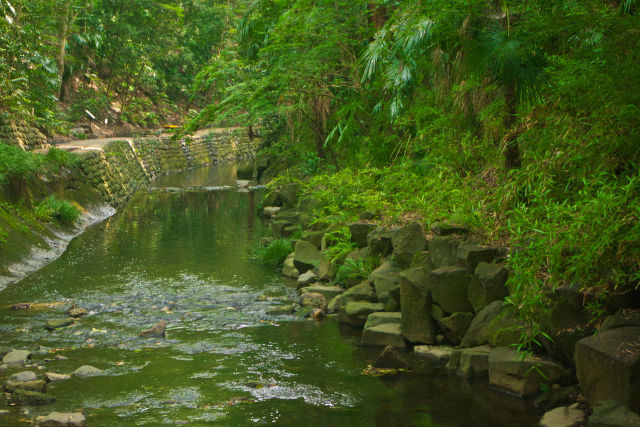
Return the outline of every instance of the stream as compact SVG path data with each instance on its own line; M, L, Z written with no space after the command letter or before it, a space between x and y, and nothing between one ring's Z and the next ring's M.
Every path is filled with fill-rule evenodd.
M31 350L36 367L0 371L0 381L19 371L70 373L84 364L104 370L104 375L49 384L47 393L56 397L58 402L40 407L9 407L9 415L0 415L0 425L25 425L37 415L82 410L87 418L87 426L186 425L236 426L270 424L285 426L535 426L540 416L528 401L514 399L489 389L486 382L473 383L443 374L404 374L386 377L374 377L361 374L381 350L359 347L359 331L340 325L334 317L318 323L289 316L268 316L265 311L277 304L296 299L295 284L251 258L250 250L262 236L268 236L268 224L254 214L261 193L235 190L237 165L227 164L159 178L146 189L138 192L114 217L93 226L71 242L66 252L58 259L32 275L0 292L0 347ZM47 321L66 317L66 311L73 302L90 312L72 326L49 332L44 327ZM139 333L163 319L168 323L166 338L139 338ZM25 302L35 304L31 310L8 310L10 305Z

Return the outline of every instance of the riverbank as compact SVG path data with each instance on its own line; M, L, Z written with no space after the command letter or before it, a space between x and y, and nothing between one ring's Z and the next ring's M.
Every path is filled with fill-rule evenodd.
M88 226L105 219L130 198L133 193L156 177L196 167L254 157L260 144L260 138L250 138L245 131L235 128L229 130L221 129L200 131L195 135L177 139L166 136L130 139L110 139L79 141L59 145L58 149L68 150L78 157L73 162L54 171L40 172L18 180L18 185L12 185L11 176L6 184L0 187L0 228L2 240L0 244L0 288L17 281L55 259L62 253L70 241ZM82 213L80 219L75 225L65 225L54 222L44 222L35 217L32 204L51 195L74 204Z
M300 295L299 304L273 307L273 313L293 313L318 320L335 315L339 322L360 330L360 345L383 350L367 372L376 375L421 370L424 365L475 381L487 382L492 389L523 399L534 399L545 426L610 425L623 426L640 422L638 397L640 360L640 317L631 300L618 300L619 307L596 323L577 286L565 286L547 289L544 295L551 302L545 309L523 316L515 302L507 261L515 252L499 243L484 243L471 233L471 227L455 223L407 220L392 227L382 212L360 211L360 220L342 221L352 213L348 208L332 217L318 215L328 208L295 183L281 184L266 199L261 214L271 218L274 248L287 247L281 242L292 241L292 251L283 262L282 273L296 280ZM324 188L326 192L343 190Z

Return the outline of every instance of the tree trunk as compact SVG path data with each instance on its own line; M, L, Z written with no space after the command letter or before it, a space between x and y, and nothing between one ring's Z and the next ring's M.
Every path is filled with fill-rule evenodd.
M368 8L370 16L370 22L373 27L378 30L383 27L387 20L387 13L386 8L382 5L377 5L374 3L369 3Z
M521 167L522 161L519 145L517 138L520 133L512 132L514 137L505 139L505 167L508 169L513 169ZM505 99L507 106L507 116L505 122L505 127L510 131L516 123L517 119L517 109L515 93L515 87L508 87L505 93Z
M65 63L64 60L66 53L66 47L69 25L69 17L70 3L67 3L64 8L61 18L60 29L58 40L58 50L56 59L58 74L58 81L59 85L57 93L58 100L62 101L64 94L63 87L64 67Z

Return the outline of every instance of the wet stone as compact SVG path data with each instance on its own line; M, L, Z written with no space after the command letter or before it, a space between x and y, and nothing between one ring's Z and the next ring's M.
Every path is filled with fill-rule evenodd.
M85 365L80 367L73 372L73 375L79 377L83 378L87 377L104 375L102 374L105 373L101 370L89 365Z
M88 315L88 311L87 309L75 307L76 308L73 308L69 309L68 313L71 317L76 318Z
M57 400L55 397L42 393L33 391L18 389L12 393L12 401L16 404L22 406L38 406L53 403Z
M67 380L71 378L71 375L53 373L48 371L45 375L48 381L51 382L58 382Z
M35 373L30 371L24 371L12 375L8 378L8 382L13 383L22 382L33 381L37 379L37 377Z
M68 317L70 318L61 319L57 319L49 321L47 323L45 328L48 330L55 330L55 329L64 327L72 325L75 321L76 320L72 317Z
M165 338L166 334L167 321L162 320L152 327L148 329L141 332L138 336L145 338Z
M31 356L31 352L24 350L13 350L5 355L2 360L3 364L7 365L8 367L24 365L29 360Z
M36 380L32 381L14 382L15 383L8 382L5 386L5 390L9 392L13 392L17 390L26 390L38 392L45 392L46 382L43 380Z
M48 415L44 416L39 416L37 419L37 425L43 427L81 427L85 426L86 421L85 417L82 413L78 412L74 413L65 413L53 412Z
M293 304L286 304L288 305L283 305L270 308L266 312L267 315L284 315L293 313L295 310L295 305Z

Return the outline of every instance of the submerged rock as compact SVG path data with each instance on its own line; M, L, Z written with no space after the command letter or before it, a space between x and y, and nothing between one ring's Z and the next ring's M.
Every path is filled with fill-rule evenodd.
M409 365L402 355L392 346L387 346L376 359L373 365L375 368L382 369L408 369Z
M489 374L489 356L491 352L491 348L488 346L477 346L479 347L460 349L456 349L451 353L449 361L447 365L447 369L467 378L486 378Z
M76 318L88 315L88 310L83 308L78 307L74 305L74 306L69 309L68 313L70 317Z
M267 310L266 313L268 315L283 315L290 314L294 312L296 308L295 304L288 304L286 305L282 305L273 307Z
M5 355L1 362L9 367L16 366L21 366L27 363L27 362L31 357L31 352L24 350L13 350Z
M5 383L5 390L8 392L13 392L19 389L40 392L45 392L46 382L43 380L33 380L31 381L11 382Z
M85 417L82 413L78 412L74 413L65 413L53 412L48 415L44 416L39 416L36 420L37 426L46 427L84 427L86 421Z
M46 375L45 376L49 382L58 382L68 380L72 377L70 375L53 373L52 372L48 372L44 374Z
M47 323L45 328L48 330L56 330L54 329L65 327L74 324L75 320L72 316L68 318L62 319L57 319L49 321Z
M10 310L16 310L14 311L21 310L28 310L31 308L32 304L30 303L19 303L10 306Z
M39 392L20 389L16 389L12 394L12 399L13 403L18 405L25 406L37 406L44 405L56 402L57 399L55 397Z
M98 376L103 375L104 371L89 365L85 365L76 369L73 373L74 376L80 377L82 378L94 376Z
M161 319L157 324L150 328L141 332L139 335L141 337L148 338L152 337L159 338L165 338L166 332L167 322Z

